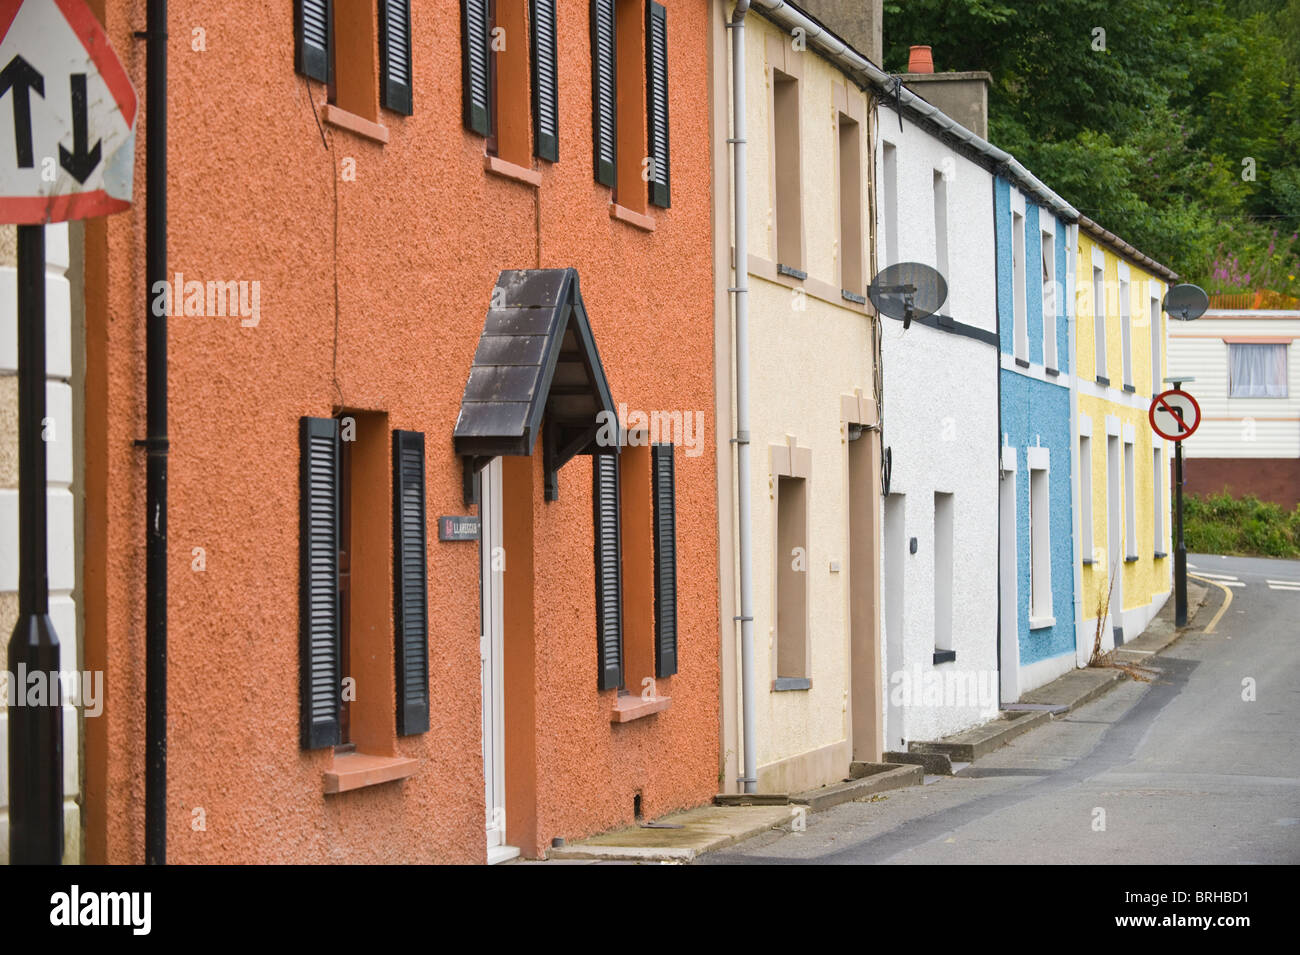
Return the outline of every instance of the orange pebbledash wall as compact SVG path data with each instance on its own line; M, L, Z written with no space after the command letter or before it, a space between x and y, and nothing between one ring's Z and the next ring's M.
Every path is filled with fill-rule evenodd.
M380 109L376 81L357 110L388 135L328 111L325 87L294 72L293 1L224 5L172 0L169 27L169 270L191 280L260 282L260 319L173 316L169 323L168 862L184 863L485 861L479 664L479 553L474 543L439 543L436 516L468 512L451 435L493 286L501 269L575 267L613 399L631 409L706 412L714 407L707 8L703 0L668 0L672 209L623 202L653 219L651 230L611 215L611 190L593 181L590 37L587 0L559 2L559 163L532 160L509 129L498 147L539 174L539 186L486 170L484 139L462 128L460 4L412 0L413 116ZM631 822L637 794L647 817L707 801L717 789L717 529L715 455L677 453L679 673L657 685L669 708L626 724L610 723L615 692L597 690L590 457L578 456L559 472L559 501L544 503L540 440L531 458L506 458L506 769L508 842L537 857L555 836L571 839ZM364 727L368 747L419 762L410 778L329 796L322 791L333 753L299 746L299 417L334 415L343 407L390 428L425 432L427 473L430 731L399 738L393 721ZM140 97L133 210L85 225L86 327L85 668L106 671L105 712L84 722L86 862L141 863L144 855L145 455L133 442L145 434L145 85L144 4L138 0L91 0ZM357 690L392 694L392 593L370 595L390 631L389 655ZM625 569L630 633L650 634L648 581ZM653 657L629 646L627 684L634 694ZM625 548L649 547L646 528L625 529ZM713 447L715 422L706 414L699 449ZM373 504L391 530L391 497ZM367 4L373 50L376 4Z

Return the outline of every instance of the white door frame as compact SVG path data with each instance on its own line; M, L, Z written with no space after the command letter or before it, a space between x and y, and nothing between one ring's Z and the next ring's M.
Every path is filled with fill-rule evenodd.
M1018 581L1018 540L1017 449L1004 445L1002 450L1003 462L1000 473L999 496L1000 604L1000 703L1018 703L1020 697Z
M501 458L496 457L480 471L479 498L480 503L481 645L482 746L485 789L486 844L489 863L503 861L519 854L506 845L504 765L504 671L502 508Z

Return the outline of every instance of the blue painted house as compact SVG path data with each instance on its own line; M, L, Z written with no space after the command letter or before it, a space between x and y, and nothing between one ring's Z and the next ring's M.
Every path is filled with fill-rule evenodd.
M1043 205L1044 190L1027 193L1003 175L994 180L1000 367L999 397L1001 430L999 524L999 651L1001 700L1007 704L1076 666L1076 567L1073 525L1074 502L1072 410L1076 400L1072 370L1072 251L1077 245L1077 214L1062 200Z

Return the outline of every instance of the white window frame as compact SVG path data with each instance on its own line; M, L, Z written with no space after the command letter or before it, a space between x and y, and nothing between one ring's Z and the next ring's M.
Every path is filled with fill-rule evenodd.
M1133 355L1130 270L1126 262L1118 265L1118 277L1119 311L1121 331L1122 385L1132 388L1133 384Z
M1164 317L1161 305L1162 301L1161 285L1153 281L1150 285L1151 348L1152 397L1164 390L1162 372L1164 348Z
M1043 282L1042 295L1043 360L1045 368L1057 369L1057 295L1055 219L1040 210L1040 258L1046 258L1049 267L1047 275ZM1041 219L1045 216L1050 226L1044 227Z
M1050 522L1051 515L1050 484L1050 448L1031 447L1027 449L1030 579L1029 628L1036 629L1054 626L1052 594L1052 564Z
M1136 522L1136 507L1135 442L1132 434L1125 433L1122 440L1123 456L1123 475L1125 500L1124 511L1125 524L1124 533L1125 548L1124 555L1126 562L1138 556Z
M1157 557L1168 555L1165 550L1164 507L1164 488L1166 483L1162 468L1163 460L1163 450L1159 441L1153 441L1153 555Z
M901 247L898 222L898 148L896 144L882 139L882 168L881 173L884 196L882 206L884 220L885 246L883 259L886 266L901 262Z
M1092 476L1093 460L1091 425L1091 419L1087 416L1080 416L1079 448L1080 506L1080 528L1081 560L1086 566L1094 561L1094 547Z
M1027 326L1024 199L1018 193L1012 205L1013 298L1014 356L1027 362L1029 358Z
M935 266L947 285L948 293L943 312L952 318L955 299L953 292L954 285L950 269L949 242L949 210L948 179L943 169L934 169L932 180L933 215L935 232Z
M1092 289L1094 324L1095 377L1109 380L1107 365L1107 337L1106 302L1104 272L1104 255L1098 250L1094 248L1092 258Z

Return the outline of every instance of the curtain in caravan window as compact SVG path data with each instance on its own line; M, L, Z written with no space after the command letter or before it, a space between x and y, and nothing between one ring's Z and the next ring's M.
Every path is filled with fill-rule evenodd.
M1287 397L1287 346L1283 344L1229 344L1229 397Z

